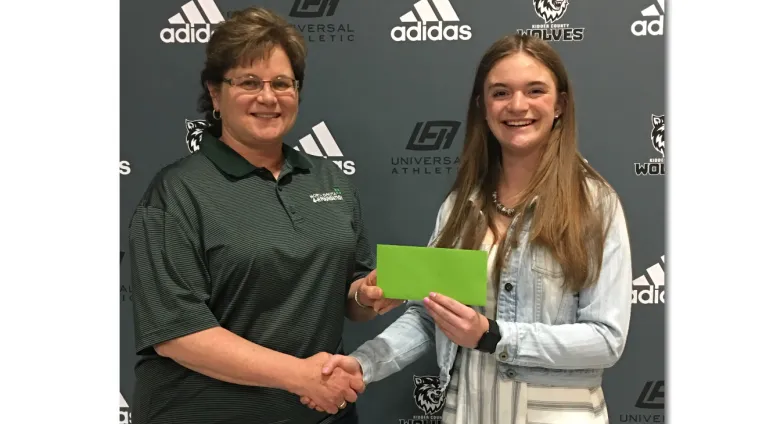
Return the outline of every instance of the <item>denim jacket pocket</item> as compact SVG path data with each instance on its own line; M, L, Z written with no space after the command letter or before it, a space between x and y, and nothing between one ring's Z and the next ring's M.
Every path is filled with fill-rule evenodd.
M541 322L552 325L573 323L576 319L576 314L578 299L575 293L570 292L564 285L564 274L560 264L547 249L538 246L533 248L532 255L532 270L537 279L536 286L536 298L541 304L537 306L537 312Z

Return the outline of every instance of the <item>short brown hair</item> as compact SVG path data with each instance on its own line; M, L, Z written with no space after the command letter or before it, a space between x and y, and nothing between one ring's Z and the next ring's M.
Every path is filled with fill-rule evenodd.
M253 62L261 58L266 59L274 47L281 47L288 57L291 63L295 79L299 81L299 91L301 92L304 82L307 49L303 35L292 25L280 16L269 10L257 7L251 7L232 13L226 21L218 24L207 45L205 66L201 73L202 92L198 100L198 111L205 113L205 118L210 125L208 131L219 138L222 130L221 121L213 118L213 105L207 83L220 85L230 69L239 66L248 66Z

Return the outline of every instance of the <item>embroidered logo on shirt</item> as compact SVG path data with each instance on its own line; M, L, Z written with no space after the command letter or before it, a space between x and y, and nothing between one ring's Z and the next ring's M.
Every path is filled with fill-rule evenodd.
M342 201L343 199L341 190L339 188L335 187L332 192L325 193L319 194L311 194L310 197L314 203L326 202L333 201Z

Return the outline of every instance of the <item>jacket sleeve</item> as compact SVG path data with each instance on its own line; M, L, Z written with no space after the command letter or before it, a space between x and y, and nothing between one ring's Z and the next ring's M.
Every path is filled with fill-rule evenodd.
M517 366L565 369L609 368L618 361L625 346L629 325L631 310L632 272L629 237L625 217L619 200L613 195L610 203L615 203L614 212L610 218L610 224L605 243L602 266L597 283L579 292L579 302L577 306L577 318L575 324L553 325L500 321L498 323L502 338L497 346L495 354L497 361Z
M432 318L424 308L422 301L409 301L407 310L392 324L372 340L367 341L349 355L357 359L362 368L365 384L381 380L403 369L423 356L435 343L435 325ZM440 206L436 221L435 227L427 246L432 246L447 216L453 196L451 196Z

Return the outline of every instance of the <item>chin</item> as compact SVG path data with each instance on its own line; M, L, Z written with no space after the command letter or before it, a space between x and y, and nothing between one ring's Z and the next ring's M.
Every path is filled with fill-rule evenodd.
M282 132L277 131L271 132L273 131L267 131L254 134L254 138L257 142L262 143L268 143L277 142L281 140L283 135Z
M544 138L541 134L538 133L534 134L503 134L506 136L502 138L496 137L499 141L502 146L514 148L529 148L536 145L541 143Z
M260 140L269 140L269 141L281 139L285 133L283 125L278 124L274 125L254 128L253 134L256 139Z

